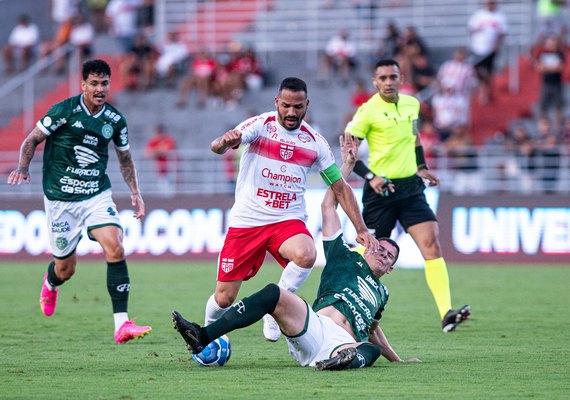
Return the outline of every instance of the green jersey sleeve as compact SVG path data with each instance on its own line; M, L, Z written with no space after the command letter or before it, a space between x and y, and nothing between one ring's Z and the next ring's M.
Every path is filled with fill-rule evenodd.
M44 116L44 117L39 120L36 125L42 132L49 136L65 125L67 123L71 109L70 104L70 98L63 101L53 105Z

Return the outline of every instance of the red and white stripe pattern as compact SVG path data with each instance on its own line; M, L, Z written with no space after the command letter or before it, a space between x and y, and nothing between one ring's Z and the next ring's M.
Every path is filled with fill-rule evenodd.
M278 123L277 113L273 111L251 118L239 124L235 129L242 133L242 144L246 145L240 161L240 169L237 180L235 202L229 217L229 226L242 228L259 226L294 219L306 221L307 217L304 196L306 188L306 178L309 171L313 166L320 172L335 163L334 157L326 140L304 121L298 129L291 131L287 130Z

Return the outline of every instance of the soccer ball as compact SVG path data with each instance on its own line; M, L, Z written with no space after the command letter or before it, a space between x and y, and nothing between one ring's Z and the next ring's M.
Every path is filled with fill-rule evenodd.
M193 360L200 366L216 367L225 365L229 361L231 354L231 345L229 339L225 334L210 343L200 353L192 355Z

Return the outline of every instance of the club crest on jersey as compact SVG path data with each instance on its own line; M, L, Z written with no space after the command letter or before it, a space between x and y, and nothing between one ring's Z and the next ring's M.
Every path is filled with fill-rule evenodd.
M113 135L113 130L112 126L108 125L104 125L102 128L102 135L107 139L111 138Z
M287 160L291 159L293 157L294 147L293 145L281 143L280 146L280 155L282 159Z
M64 237L57 237L56 240L56 245L60 250L64 250L67 246L68 244L68 240Z
M232 258L222 258L221 262L221 266L222 270L226 273L230 272L233 269L234 265L234 259Z

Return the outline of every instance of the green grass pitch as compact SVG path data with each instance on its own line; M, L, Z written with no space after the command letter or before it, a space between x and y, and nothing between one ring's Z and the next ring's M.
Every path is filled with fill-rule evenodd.
M111 307L105 284L106 269L103 263L79 261L76 275L61 288L55 316L47 318L42 315L38 303L41 281L48 259L42 263L0 263L0 399L309 399L439 399L446 398L473 399L570 398L570 268L551 266L449 266L454 307L469 303L473 308L473 318L448 335L441 333L435 305L426 285L422 270L397 270L383 281L390 289L390 299L382 323L384 330L396 351L403 357L419 357L423 362L419 364L390 363L382 357L373 368L335 372L320 372L298 366L289 355L283 339L276 343L265 342L261 333L261 321L244 330L229 333L233 350L231 361L223 368L198 367L191 359L170 321L170 310L177 309L187 318L202 322L204 306L215 285L215 263L130 262L131 289L129 314L141 323L153 325L153 332L143 339L122 345L114 344ZM264 266L257 277L243 285L240 295L244 296L279 278L281 269L270 262ZM311 303L315 296L320 270L316 269L298 293Z

